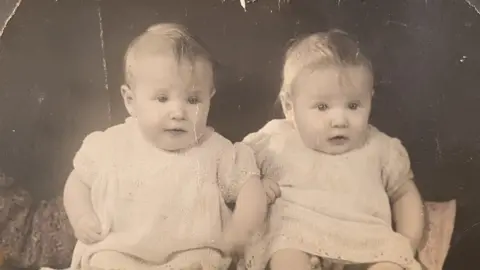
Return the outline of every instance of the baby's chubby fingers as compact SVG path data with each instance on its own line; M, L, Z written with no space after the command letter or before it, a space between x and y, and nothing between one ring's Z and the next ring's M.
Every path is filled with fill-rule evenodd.
M263 182L264 189L268 198L268 203L272 203L276 200L275 199L281 196L281 191L279 185L275 182L271 180L267 179L264 179Z
M264 179L263 182L263 184L266 189L270 189L274 194L276 197L280 197L281 195L281 191L280 187L277 182L274 181L269 179Z
M98 242L104 239L104 236L99 232L95 230L91 230L87 228L80 228L75 231L75 235L77 239L86 244L93 244Z
M101 239L100 235L94 235L96 234L91 232L85 231L79 231L75 233L75 237L81 242L88 245L93 244L100 241Z
M100 221L98 219L95 214L88 214L80 218L76 224L75 229L75 234L78 239L86 244L90 244L98 242L103 240L104 236L102 233Z
M104 237L102 236L100 232L91 230L88 230L85 232L88 239L93 243L99 242L99 241L103 240Z

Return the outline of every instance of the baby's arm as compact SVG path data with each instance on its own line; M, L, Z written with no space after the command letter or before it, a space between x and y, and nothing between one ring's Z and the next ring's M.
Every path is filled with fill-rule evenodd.
M91 202L90 187L76 170L73 170L67 179L64 190L64 204L67 215L74 230L77 239L87 244L95 243L102 240L100 223L95 213Z
M110 148L105 148L107 141L103 132L94 132L87 136L84 140L81 147L76 154L73 161L74 168L67 179L64 190L64 204L66 212L76 235L77 239L87 244L93 243L101 240L101 226L97 216L94 211L91 199L91 187L94 180L97 176L102 167L102 160L106 159L104 154Z
M93 207L90 201L90 188L84 181L79 173L74 169L69 176L66 182L63 195L65 209L68 217L71 223L76 223L81 217L87 213L93 213Z
M424 217L424 209L422 200L419 192L413 180L407 180L391 195L392 208L396 231L410 240L413 251L416 252L418 248L423 235L425 222Z
M267 198L262 184L258 176L251 176L239 191L234 212L231 221L230 225L226 232L226 241L231 242L235 245L244 245L261 226L265 220L267 209Z
M410 240L411 246L415 253L423 236L425 222L423 212L423 202L420 194L414 182L414 175L412 171L408 152L399 140L391 138L388 140L387 154L383 171L385 178L386 189L390 199L395 226L395 230Z
M252 149L244 143L237 143L232 146L229 141L224 150L219 161L219 182L224 198L227 203L235 203L235 208L226 228L225 227L223 240L226 244L225 251L230 252L243 247L253 236L257 232L262 229L267 209L267 197L260 179L260 173Z

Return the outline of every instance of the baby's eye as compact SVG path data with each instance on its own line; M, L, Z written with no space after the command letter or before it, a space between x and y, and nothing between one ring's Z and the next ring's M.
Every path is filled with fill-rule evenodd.
M328 109L328 105L323 103L322 104L318 104L317 107L318 110L323 111L327 110Z
M360 105L356 102L352 102L348 104L348 108L351 110L357 110L359 106Z
M193 96L188 98L188 103L191 104L198 104L200 101L198 97Z
M163 103L167 102L168 101L168 97L166 96L159 96L158 98L157 96L157 101Z

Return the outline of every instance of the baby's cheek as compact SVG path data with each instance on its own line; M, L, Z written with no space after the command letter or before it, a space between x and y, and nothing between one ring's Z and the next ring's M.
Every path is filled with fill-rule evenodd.
M359 128L360 129L364 129L367 125L368 127L369 119L368 114L362 113L364 112L360 112L356 114L355 114L350 117L350 125L353 127Z
M191 106L193 107L189 109L189 119L194 123L202 124L205 123L208 115L208 108L204 108L203 106L199 105L197 106Z
M303 141L306 146L310 148L315 148L320 144L322 144L323 138L322 133L318 128L310 127L308 129L304 129L301 135Z

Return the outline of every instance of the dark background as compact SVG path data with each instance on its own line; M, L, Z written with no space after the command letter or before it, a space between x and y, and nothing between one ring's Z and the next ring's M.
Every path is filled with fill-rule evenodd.
M280 83L281 62L287 42L296 35L336 28L340 28L354 35L373 62L376 74L376 90L372 122L383 131L402 140L409 151L419 187L424 198L431 201L458 199L457 231L462 231L480 220L480 125L478 119L480 112L480 15L464 1L456 0L362 0L292 0L290 4L279 5L277 0L260 0L248 6L248 12L244 12L238 1L206 0L101 0L24 0L7 27L0 43L0 168L23 184L38 199L50 198L61 193L74 154L86 134L122 122L126 115L119 92L122 81L122 58L129 41L153 23L172 21L184 24L204 41L220 64L217 86L218 90L211 109L210 122L215 129L233 141L241 140L244 135L256 130L273 117L279 116L275 103Z

